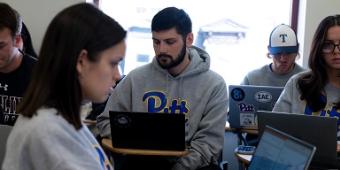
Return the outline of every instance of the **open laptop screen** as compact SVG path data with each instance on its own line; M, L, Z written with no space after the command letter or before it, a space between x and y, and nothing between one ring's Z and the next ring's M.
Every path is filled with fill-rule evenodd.
M303 170L308 168L312 158L316 149L313 145L307 143L291 136L268 126L263 133L258 146L252 159L250 163L249 170L269 170L273 169L278 170Z

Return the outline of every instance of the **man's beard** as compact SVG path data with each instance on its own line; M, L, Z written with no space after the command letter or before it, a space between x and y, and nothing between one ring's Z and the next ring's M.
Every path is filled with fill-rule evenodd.
M156 57L157 61L161 68L166 69L170 69L179 65L184 60L186 52L186 44L184 44L182 49L181 50L181 51L178 56L174 61L171 56L166 54L161 54ZM169 59L170 61L170 63L165 64L160 61L162 57L165 57Z

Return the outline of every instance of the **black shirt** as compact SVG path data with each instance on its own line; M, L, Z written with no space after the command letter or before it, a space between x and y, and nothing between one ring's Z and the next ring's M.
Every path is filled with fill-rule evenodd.
M37 61L36 59L28 55L23 55L23 58L21 63L19 67L15 70L9 73L0 73L0 105L2 109L2 111L6 114L17 114L16 111L17 106L20 102L21 101L25 91L27 88L29 84L33 67Z

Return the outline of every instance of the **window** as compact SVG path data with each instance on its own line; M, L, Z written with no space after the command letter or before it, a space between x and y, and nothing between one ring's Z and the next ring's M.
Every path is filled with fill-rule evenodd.
M209 3L190 0L175 0L171 1L163 0L145 0L141 1L137 0L128 0L119 2L111 0L101 0L100 7L103 11L118 21L128 31L127 44L127 51L122 70L123 74L126 74L134 68L152 61L154 54L150 30L152 17L160 10L169 6L175 6L183 9L188 13L191 18L193 23L194 45L205 49L209 54L211 58L211 69L223 76L227 84L239 84L242 80L246 73L272 61L266 57L267 51L267 47L270 33L273 28L281 23L290 24L291 12L291 0L259 0L255 1L249 0L209 0Z

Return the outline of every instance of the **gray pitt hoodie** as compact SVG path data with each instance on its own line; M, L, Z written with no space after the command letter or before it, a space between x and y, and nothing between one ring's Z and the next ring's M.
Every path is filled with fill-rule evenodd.
M150 64L140 67L130 72L118 85L109 99L104 111L97 119L97 124L102 136L110 136L109 110L122 111L157 112L185 114L187 120L186 127L186 141L191 147L188 155L178 159L173 169L196 169L216 162L221 152L223 144L225 123L228 105L228 96L225 82L221 76L209 69L210 65L210 58L208 54L202 50L192 46L189 50L189 54L191 61L185 70L179 75L174 77L167 72L167 70L161 68L155 58Z

